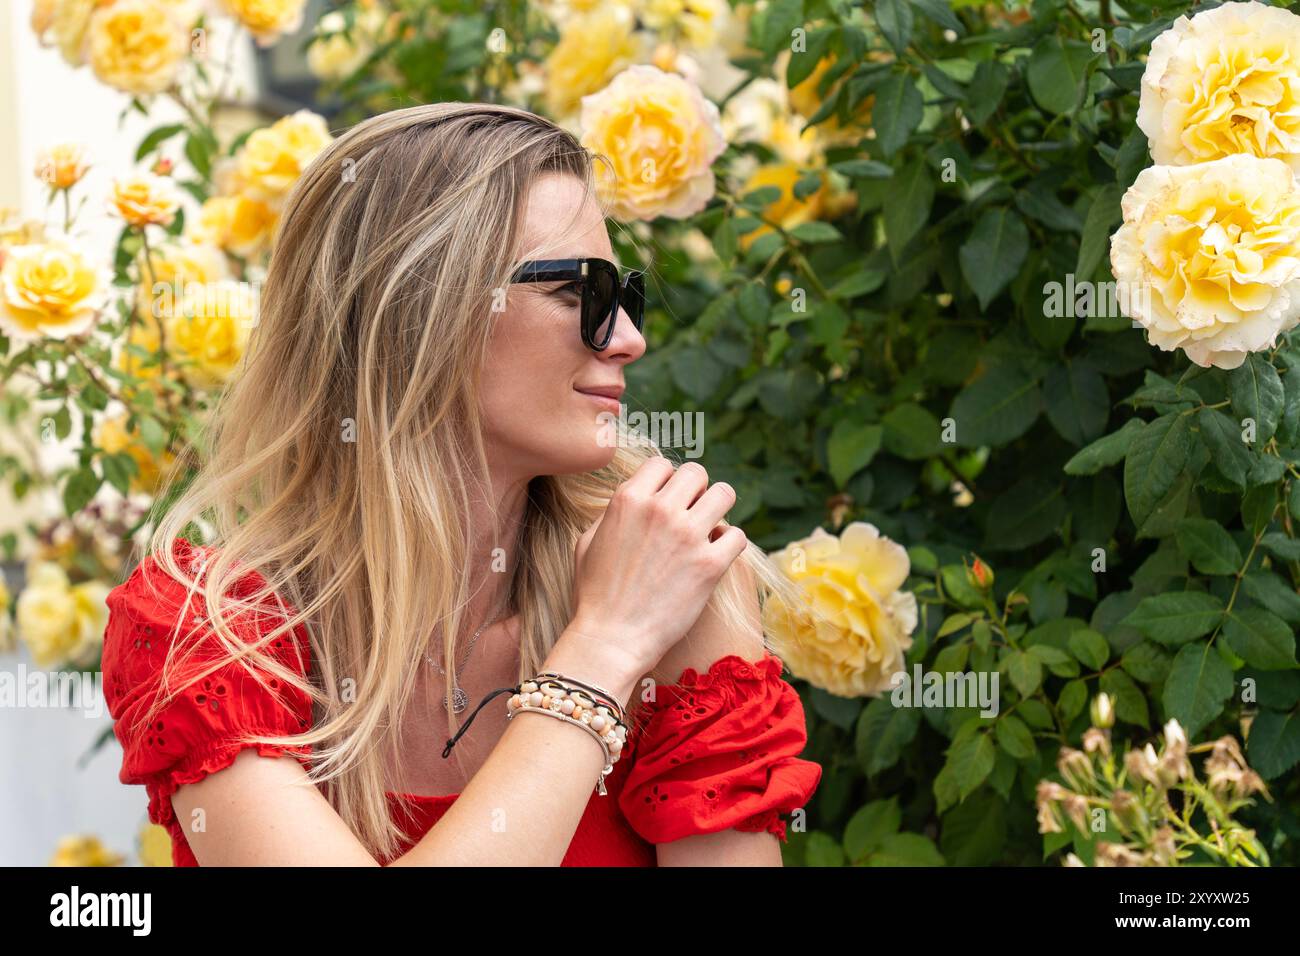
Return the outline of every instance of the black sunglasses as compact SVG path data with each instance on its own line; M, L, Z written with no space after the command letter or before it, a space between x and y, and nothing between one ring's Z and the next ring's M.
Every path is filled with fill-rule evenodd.
M626 311L638 331L642 329L645 301L644 270L629 270L620 281L617 267L610 261L595 257L536 260L523 263L512 277L511 283L535 283L570 280L581 284L581 333L584 344L592 350L603 351L612 337L620 307Z

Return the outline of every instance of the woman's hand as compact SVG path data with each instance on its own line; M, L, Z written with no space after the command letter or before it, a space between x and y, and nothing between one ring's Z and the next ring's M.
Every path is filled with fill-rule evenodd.
M601 644L614 644L644 672L654 666L691 628L704 609L718 581L749 543L741 528L720 524L737 499L734 490L724 482L709 484L706 469L690 461L675 469L665 457L655 457L645 461L633 476L617 488L602 516L581 537L576 546L575 619L569 630Z

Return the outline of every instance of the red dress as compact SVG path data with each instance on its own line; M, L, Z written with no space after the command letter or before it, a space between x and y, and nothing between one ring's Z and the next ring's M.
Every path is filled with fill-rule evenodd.
M655 844L727 829L769 831L786 840L784 815L806 806L821 779L821 766L798 757L806 743L804 712L797 692L781 678L781 660L768 652L754 663L732 654L715 661L703 674L688 667L675 685L657 687L655 700L645 705L642 726L606 780L608 795L593 793L561 865L568 866L656 866ZM102 664L106 701L123 754L120 782L146 787L149 819L170 832L175 866L198 866L170 800L177 789L230 765L240 750L250 746L263 756L296 755L306 767L311 745L284 747L246 743L239 738L245 734L293 735L310 727L311 707L308 697L264 673L265 685L238 664L228 664L184 690L146 725L140 724L154 696L178 621L184 621L186 635L196 632L204 615L202 595L191 596L149 556L106 598L109 610ZM459 794L415 797L410 816L402 817L397 796L389 793L391 811L413 846L441 817ZM283 664L300 674L310 674L310 649L307 631L300 625L269 648ZM276 606L274 595L254 612L246 612L230 621L237 634L265 634L294 609ZM218 641L199 638L196 651L170 683L176 688L223 654ZM197 570L213 551L177 537L172 549L181 566ZM231 593L246 597L265 584L261 574L252 569L237 579Z

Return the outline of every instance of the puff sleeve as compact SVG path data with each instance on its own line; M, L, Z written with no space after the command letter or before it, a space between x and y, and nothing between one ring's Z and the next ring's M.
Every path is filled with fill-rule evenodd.
M702 674L688 667L676 684L657 688L655 699L647 704L646 720L632 739L632 765L619 798L619 808L638 835L652 844L670 842L692 835L732 829L772 833L785 842L787 825L782 816L806 805L822 778L821 765L798 757L808 743L804 711L796 690L782 678L783 662L766 649L761 660L752 662L733 654L718 659Z
M262 674L266 687L241 663L229 663L188 687L189 679L226 654L213 631L198 634L205 616L202 595L189 595L184 585L170 577L149 555L105 598L110 613L105 632L102 665L105 699L123 752L120 782L147 788L150 820L167 828L172 837L174 858L179 865L194 864L170 801L177 789L230 765L241 750L254 747L262 756L309 755L311 746L289 747L244 742L245 735L294 735L306 731L312 722L310 697L269 674ZM279 637L266 649L290 670L306 676L310 667L310 645L302 625ZM186 687L146 723L142 722L155 698L179 622L179 633L196 642L193 654L168 674L168 691ZM266 634L284 620L282 609L274 613L248 612L232 615L231 626L241 637ZM172 550L180 564L197 573L211 551L177 537ZM252 570L239 579L232 592L246 598L266 581Z

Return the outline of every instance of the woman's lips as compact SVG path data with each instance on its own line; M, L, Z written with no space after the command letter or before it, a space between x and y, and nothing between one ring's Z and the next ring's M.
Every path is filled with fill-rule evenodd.
M578 394L598 404L602 409L610 411L616 414L620 412L620 399L608 396L596 394L575 389Z

